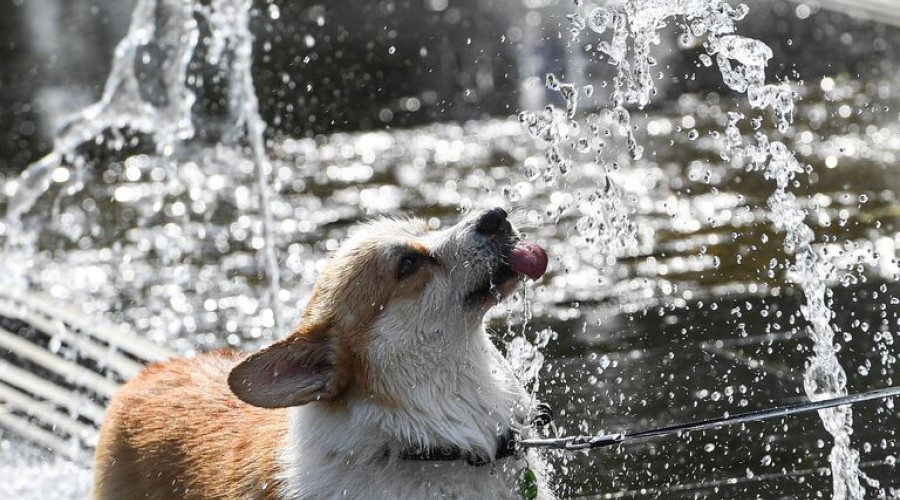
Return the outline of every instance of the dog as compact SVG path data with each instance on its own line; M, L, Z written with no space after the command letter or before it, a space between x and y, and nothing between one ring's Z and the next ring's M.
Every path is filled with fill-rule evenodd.
M522 470L537 471L538 498L552 498L543 463L533 451L526 453L515 446L516 436L526 431L534 404L484 330L484 313L512 292L525 276L537 281L546 271L547 255L538 245L522 242L505 211L496 207L467 217L453 227L431 232L422 220L381 219L355 226L324 267L297 327L289 336L248 357L226 350L150 365L116 394L109 405L96 450L93 496L97 499L139 499L452 498L520 498Z

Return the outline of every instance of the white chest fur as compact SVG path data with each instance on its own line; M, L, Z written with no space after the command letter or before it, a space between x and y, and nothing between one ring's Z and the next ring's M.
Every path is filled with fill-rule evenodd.
M401 450L455 446L465 449L483 450L493 457L498 436L512 424L526 419L529 398L510 372L501 355L483 332L468 337L465 346L448 346L447 351L431 353L441 360L424 360L413 365L432 369L411 374L409 367L395 366L397 373L383 374L380 383L392 383L391 392L400 396L401 405L389 408L373 401L353 400L338 408L314 404L290 409L290 432L281 459L285 498L518 498L517 477L526 460L510 457L485 466L473 466L464 461L413 461L400 458ZM545 469L537 456L531 455L526 464L537 471ZM542 497L546 497L547 487L541 487Z

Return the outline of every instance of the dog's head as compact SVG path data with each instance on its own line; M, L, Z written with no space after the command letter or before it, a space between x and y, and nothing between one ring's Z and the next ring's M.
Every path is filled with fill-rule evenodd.
M480 331L485 312L513 291L523 275L538 280L546 270L547 256L538 245L523 243L502 209L495 208L470 216L451 228L431 232L424 221L383 219L355 227L322 272L298 327L289 337L247 358L230 373L229 384L233 392L243 401L260 407L289 407L319 400L329 402L349 393L377 399L389 404L395 401L390 387L399 381L384 379L405 369L427 370L426 363L453 362L452 354L471 342L470 336Z

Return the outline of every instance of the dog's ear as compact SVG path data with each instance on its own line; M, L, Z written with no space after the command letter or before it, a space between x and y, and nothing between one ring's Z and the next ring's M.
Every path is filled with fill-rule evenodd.
M340 388L336 382L333 347L331 338L320 332L312 332L311 334L295 335L274 344L250 356L233 369L228 378L228 383L231 390L239 399L254 406L266 408L281 408L302 405L313 401L333 399L340 392Z

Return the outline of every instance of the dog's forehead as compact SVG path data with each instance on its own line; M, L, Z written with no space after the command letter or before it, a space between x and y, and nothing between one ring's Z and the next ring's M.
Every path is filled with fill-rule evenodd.
M394 219L384 218L358 225L350 230L338 253L339 256L355 253L361 248L378 249L386 249L415 242L424 243L429 232L429 228L426 222L420 219Z

